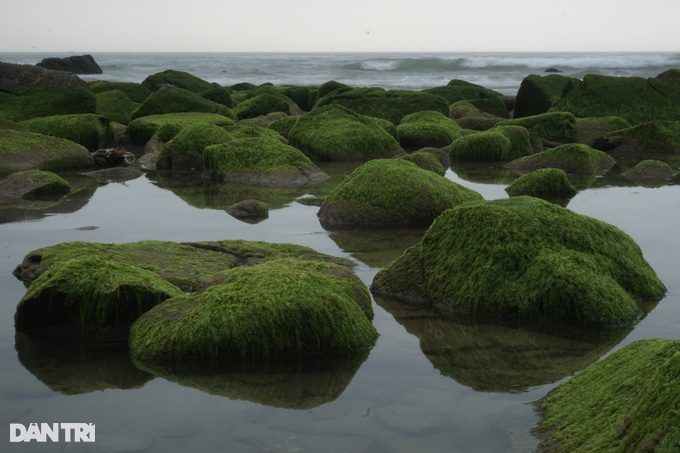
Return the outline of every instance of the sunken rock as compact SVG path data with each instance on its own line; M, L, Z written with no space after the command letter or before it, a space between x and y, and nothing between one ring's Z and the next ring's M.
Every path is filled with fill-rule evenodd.
M664 162L656 160L644 160L636 165L635 167L629 169L622 173L622 176L638 184L645 186L659 186L667 184L676 174L670 166Z
M101 74L104 72L97 63L92 55L86 54L87 55L71 56L63 58L53 57L45 58L35 65L43 68L53 70L70 72L76 74Z
M506 192L511 196L517 196L526 195L549 200L557 199L570 198L574 196L577 192L576 188L571 184L565 171L555 168L542 168L534 171L528 174L521 176L506 188Z

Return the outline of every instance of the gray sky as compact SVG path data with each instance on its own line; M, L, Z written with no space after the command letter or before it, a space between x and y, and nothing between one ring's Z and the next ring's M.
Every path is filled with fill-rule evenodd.
M464 0L346 0L330 2L318 0L147 0L0 0L0 51L74 52L141 51L459 51L680 51L680 0Z

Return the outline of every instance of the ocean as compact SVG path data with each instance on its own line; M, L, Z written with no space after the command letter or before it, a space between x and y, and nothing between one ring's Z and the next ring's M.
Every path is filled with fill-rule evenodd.
M542 74L549 69L560 70L563 75L580 78L589 73L602 75L652 77L668 69L680 67L680 53L364 53L101 53L93 52L93 56L105 73L98 75L83 75L82 79L140 82L150 75L168 69L185 71L204 79L225 86L247 81L257 85L270 82L275 85L317 85L333 80L353 86L417 90L445 85L452 79L460 79L487 87L507 95L515 95L523 78L530 74ZM65 57L74 53L0 53L0 61L34 65L46 57Z

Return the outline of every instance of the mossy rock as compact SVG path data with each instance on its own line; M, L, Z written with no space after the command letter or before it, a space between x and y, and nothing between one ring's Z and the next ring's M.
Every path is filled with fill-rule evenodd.
M190 125L200 123L208 123L220 126L230 126L235 124L231 118L222 115L211 113L201 113L188 112L184 113L175 113L159 115L153 115L147 116L133 120L128 124L127 133L134 144L144 145L163 128L166 133L162 136L162 141L168 142L184 128Z
M201 97L202 97L211 101L225 106L229 108L233 108L234 104L232 96L233 95L232 90L228 87L215 87L200 93Z
M545 151L517 159L507 164L505 168L521 173L527 173L542 168L556 168L561 169L570 174L590 174L604 172L608 170L615 164L615 160L608 154L590 147L584 144L565 144Z
M50 171L58 171L77 170L94 167L94 160L86 148L74 142L60 138L35 133L6 129L0 131L0 177L18 171L34 169Z
M92 151L99 149L106 148L115 145L115 132L109 118L103 115L91 114L70 114L36 118L22 122L31 132L58 137L72 141L81 145Z
M463 203L481 200L481 195L450 180L435 174L403 159L377 159L368 162L359 167L326 197L319 211L318 216L323 227L329 229L366 228L380 228L428 225L445 210Z
M542 139L546 141L560 144L569 143L573 143L577 141L577 125L575 116L567 112L549 112L547 113L499 122L497 126L505 126L512 125L525 127L531 132L536 134Z
M271 94L261 94L245 100L236 105L233 109L233 111L237 118L242 119L252 118L274 112L282 112L289 115L292 113L290 104L295 102L289 99L288 100L282 99L283 95L279 96Z
M108 91L113 91L117 90L122 91L126 94L131 101L138 104L143 102L151 93L149 89L140 83L130 82L97 81L96 81L92 81L87 84L92 90L96 94Z
M352 88L351 86L332 80L324 83L320 85L316 91L316 100L322 99L324 97L334 92L338 91L344 91L349 90Z
M43 58L36 66L52 70L70 72L76 74L101 74L104 72L97 63L92 55L87 54L85 55L74 55L62 58L58 57L51 57Z
M164 145L158 157L156 164L157 168L164 169L203 170L203 151L207 146L224 143L232 139L232 137L224 128L208 122L197 122L188 125L181 130L177 135Z
M659 187L665 185L672 180L676 173L667 163L656 160L645 160L640 162L635 166L623 172L622 175L623 176L637 184L647 187Z
M243 125L247 125L256 126L264 128L268 128L270 124L276 123L282 120L291 117L285 113L281 112L273 112L271 113L251 118L243 119L238 121L238 124ZM278 133L283 136L280 132L278 132L275 128L270 128ZM281 130L285 133L285 129ZM287 140L287 136L283 137Z
M269 208L266 203L256 200L243 200L227 208L226 212L232 216L240 220L251 223L255 223L263 220L269 217Z
M449 210L436 219L419 244L377 274L370 288L377 294L418 300L467 314L502 318L543 319L569 323L610 326L634 323L643 311L637 302L645 300L658 300L664 296L666 289L644 257L634 240L617 228L604 222L578 214L538 198L523 196L485 202L468 203Z
M592 146L606 152L616 158L652 158L663 155L680 154L680 121L650 121L625 129L618 130L605 135L593 141Z
M533 150L529 132L524 127L516 126L499 126L488 130L462 136L451 143L450 150L452 158L467 161L476 162L499 161L514 159L531 154Z
M485 117L485 115L475 106L468 100L462 100L453 103L449 107L449 112L448 114L449 118L456 119L472 116Z
M273 130L288 140L289 138L290 131L295 125L300 117L298 116L286 116L268 124L267 127Z
M96 109L96 100L94 92L90 89L84 81L74 74L61 71L53 71L31 65L20 65L0 62L0 118L17 122L37 117L81 113L94 113Z
M394 157L400 153L399 144L390 131L396 132L393 125L386 125L384 121L356 113L339 105L330 105L318 108L299 118L289 132L289 140L291 145L299 149L312 159L324 161L364 161L377 158Z
M315 108L331 105L340 105L360 114L387 120L396 125L400 123L403 117L410 114L428 110L436 111L445 115L448 113L448 104L442 97L429 93L420 91L398 90L385 90L381 88L353 88L335 90L317 101Z
M560 97L566 85L571 82L574 83L581 81L574 78L553 74L544 76L532 74L524 78L521 83L516 98L514 112L514 118L519 118L538 115L548 112L553 103Z
M539 450L557 452L584 452L601 451L624 452L669 452L680 451L680 416L678 412L680 405L680 340L647 339L637 341L619 350L583 371L548 394L539 404L544 419L539 423L536 431L540 438Z
M583 82L571 82L566 85L562 94L551 107L551 111L559 111L570 112L579 117L620 116L633 125L648 121L661 120L680 120L680 81L669 79L646 79L639 77L616 77L590 74L583 77Z
M61 198L72 190L71 184L59 176L51 172L38 170L27 170L14 173L0 180L0 207L9 206L20 206L28 200Z
M311 111L316 101L317 91L318 87L309 86L287 85L285 86L277 87L279 92L288 98L294 101L298 108L305 112Z
M233 356L270 356L288 354L347 352L370 348L377 337L377 332L371 323L372 311L370 295L361 281L346 268L331 264L291 259L285 259L248 267L237 268L224 272L224 282L199 294L176 297L145 313L131 328L130 337L131 354L143 360L179 360Z
M474 116L467 116L455 119L456 123L458 123L464 130L475 131L484 131L488 130L505 121L503 118L472 115Z
M505 189L510 196L518 196L527 195L545 199L549 201L567 199L573 197L577 192L576 188L570 183L567 173L561 169L553 168L542 168L521 176Z
M441 148L449 145L456 139L460 137L460 132L461 128L458 124L441 113L433 111L423 111L404 116L396 129L400 145L407 151L411 151L426 147L434 147Z
M110 91L103 91L96 94L97 102L97 113L108 117L111 121L126 125L132 120L132 112L136 108L136 104L121 90L112 90Z
M615 116L609 116L607 117L576 118L577 124L577 143L583 143L592 146L596 141L598 139L612 132L632 127L625 119Z
M33 282L19 303L15 315L15 324L18 331L40 334L52 334L60 336L80 335L107 338L125 337L129 327L142 313L166 299L183 294L181 290L152 272L130 264L109 261L97 256L92 256L63 261L51 267Z
M187 90L198 94L209 90L215 87L213 84L189 73L176 70L165 70L165 71L153 74L147 77L141 84L152 92L165 85L169 84L179 88Z
M431 171L439 175L444 176L447 169L442 164L437 155L433 152L425 150L421 150L412 153L397 157L397 159L401 159L406 160L415 164L420 168Z
M509 115L502 98L502 95L486 87L466 81L455 79L448 82L446 86L435 87L423 90L423 92L435 95L444 98L447 104L450 105L460 101L467 101L479 111L490 114L497 117L508 118Z
M197 112L218 114L235 120L235 115L231 109L223 105L204 98L194 92L171 85L164 85L155 91L140 105L132 112L132 118L135 119L151 115L185 112Z
M203 152L203 161L204 171L211 179L229 183L234 183L284 188L311 187L324 181L330 177L318 168L310 159L297 149L285 144L280 140L263 135L259 137L248 137L235 135L233 139L221 144L212 145L205 148ZM265 132L275 133L269 129L255 128Z

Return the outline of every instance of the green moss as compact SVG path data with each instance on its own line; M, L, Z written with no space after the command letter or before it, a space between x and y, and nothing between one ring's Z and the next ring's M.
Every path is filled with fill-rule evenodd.
M407 150L414 150L426 147L442 147L450 145L454 140L460 137L460 133L461 127L454 121L439 112L431 111L423 111L406 115L396 129L400 145Z
M97 113L105 116L114 122L117 122L123 124L128 124L131 119L131 113L137 107L122 90L113 90L111 91L104 91L96 94L97 100Z
M550 142L563 143L572 143L577 141L577 130L576 119L574 115L568 112L551 112L522 118L502 121L497 126L506 126L508 125L521 126L536 134L541 138Z
M512 159L530 154L533 151L529 134L527 130L522 127L514 126L498 127L468 135L461 136L452 143L450 148L452 158L468 161L482 162L489 161L499 161Z
M142 145L147 143L157 132L163 126L169 127L176 131L168 140L175 136L180 130L189 125L199 123L210 123L220 126L233 125L234 121L230 118L218 114L186 112L187 113L174 113L168 114L147 116L133 120L128 125L127 132L133 143Z
M164 145L160 153L156 164L158 168L189 169L203 169L203 150L208 146L223 143L232 139L232 136L223 128L211 123L203 122L191 123L185 127L172 139Z
M0 192L3 196L2 199L13 198L33 199L60 197L68 193L73 189L69 182L57 175L51 172L39 170L26 170L13 173L5 178L0 180ZM4 203L0 202L0 206Z
M665 293L665 287L645 260L640 249L632 239L614 226L570 211L537 198L523 196L486 202L468 203L449 210L437 218L420 243L426 294L425 300L454 310L472 314L533 319L545 319L584 324L614 325L634 322L642 311L636 302L640 300L659 300ZM376 292L400 296L390 289L393 284L400 288L404 277L395 262L376 275L372 287Z
M39 86L17 86L8 91L0 91L0 118L19 122L32 118L56 115L83 113L94 113L96 109L96 100L94 92L88 87L73 87L61 89Z
M225 106L231 108L235 105L232 98L232 90L227 87L215 87L200 93L201 97L202 97L211 101Z
M571 198L578 192L570 182L566 172L560 169L552 168L542 168L534 171L528 174L521 176L505 189L510 196L516 196L527 195L550 200L557 198Z
M386 157L393 157L399 153L399 145L392 135L385 130L385 124L373 118L358 114L341 106L335 105L330 105L325 107L318 108L298 119L295 125L290 129L289 140L291 145L299 149L314 160L331 161L363 161L375 158Z
M214 85L189 73L175 70L167 70L148 76L141 84L152 92L167 84L190 91L194 93L201 93L214 88Z
M614 165L615 161L612 157L605 153L583 144L565 144L533 155L522 157L507 164L506 168L521 172L530 172L540 168L556 168L561 169L568 173L581 174L586 174L595 173L603 170L606 171Z
M31 132L58 137L72 141L86 147L91 151L111 146L115 144L115 134L109 119L103 115L89 114L73 114L71 115L60 115L33 119L22 122Z
M434 153L426 151L417 151L397 158L402 159L415 163L419 167L433 172L439 175L443 176L446 170Z
M639 185L646 187L660 187L667 184L677 174L667 163L656 160L645 160L640 162L635 166L623 172L622 175L623 176Z
M378 159L367 162L353 171L351 175L328 195L322 205L318 215L324 228L383 227L413 226L427 225L445 210L464 202L482 200L481 195L456 183L403 159Z
M119 90L124 92L129 98L129 99L135 103L142 103L152 92L146 87L139 83L129 82L92 81L87 84L92 90L96 94L108 91L112 91Z
M547 451L564 452L583 452L600 451L623 452L671 452L680 450L680 380L680 341L656 339L636 341L583 371L550 393L540 403L544 418L537 427L542 439L540 447Z
M467 101L478 110L502 118L508 118L508 112L500 94L480 85L465 81L454 79L445 86L431 88L422 91L439 96L445 99L448 105L454 104L459 101Z
M236 116L240 119L252 118L274 112L282 112L290 115L292 113L290 104L294 102L282 95L266 94L260 94L260 95L244 100L235 106L233 110Z
M235 269L227 272L225 282L198 295L177 297L148 312L134 324L131 330L130 341L131 352L136 356L149 359L184 359L230 355L243 356L267 356L271 355L347 351L369 348L378 335L371 323L372 312L370 296L361 281L344 268L329 264L296 260L269 261L256 266Z
M235 118L233 111L229 108L221 104L206 99L191 91L170 85L166 85L153 92L147 99L132 112L132 118L135 119L151 115L156 115L169 113L190 112L212 113L221 115L233 119Z
M449 107L449 111L448 116L454 119L460 118L472 115L478 115L482 112L468 100L463 100L452 103Z
M649 157L654 158L661 155L675 154L680 151L680 121L650 121L625 129L614 131L594 141L592 146L607 152L618 158L623 157Z
M559 98L567 84L571 82L581 82L576 79L554 74L542 76L533 74L524 78L517 93L514 112L514 118L520 118L542 114L547 112L555 101Z

